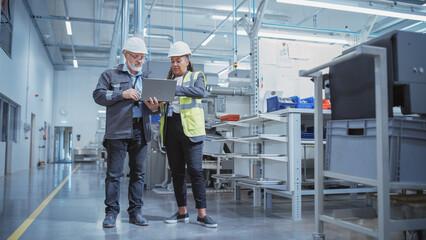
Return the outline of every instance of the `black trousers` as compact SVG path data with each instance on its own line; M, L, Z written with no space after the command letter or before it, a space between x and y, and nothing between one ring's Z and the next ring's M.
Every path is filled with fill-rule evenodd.
M169 165L171 170L175 196L178 207L187 206L187 182L185 176L185 165L187 166L187 170L191 181L193 194L197 209L206 208L206 194L204 173L202 167L203 141L194 143L184 134L180 115L174 113L172 117L167 118L166 140L165 144L168 158Z
M146 166L147 146L141 124L134 124L133 131L134 137L130 139L105 139L105 145L107 150L108 156L105 184L105 190L106 194L105 201L106 206L105 211L107 215L112 215L117 216L120 211L119 198L120 200L120 182L127 151L129 154L129 161L130 175L128 191L129 206L127 210L130 217L133 217L140 213L143 205L142 197L144 185L145 171Z

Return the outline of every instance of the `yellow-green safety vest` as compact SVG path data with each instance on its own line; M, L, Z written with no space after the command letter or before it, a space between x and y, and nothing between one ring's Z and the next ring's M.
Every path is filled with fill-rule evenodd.
M206 135L205 129L204 112L202 102L202 98L196 98L184 96L180 96L179 99L180 112L183 129L184 132L187 137L194 137ZM206 85L206 77L202 71L194 72L188 71L183 80L182 85L184 87L192 87L194 86L199 74L203 74L204 80L204 85ZM168 115L165 111L164 105L161 105L161 109L162 113L160 122L161 130L161 138L164 143L164 131L165 117Z

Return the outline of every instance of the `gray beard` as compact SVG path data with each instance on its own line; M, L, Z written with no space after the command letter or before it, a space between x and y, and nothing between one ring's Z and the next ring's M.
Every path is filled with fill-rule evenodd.
M144 65L139 66L141 67L136 67L131 64L129 64L129 65L131 69L132 70L138 72L140 72L142 70L142 66Z

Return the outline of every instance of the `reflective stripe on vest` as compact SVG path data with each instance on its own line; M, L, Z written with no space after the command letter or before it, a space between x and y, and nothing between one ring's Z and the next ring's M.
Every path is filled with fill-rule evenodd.
M201 98L193 98L184 96L180 96L179 100L181 115L182 124L184 132L187 137L193 137L205 135L204 111ZM188 72L183 80L182 85L184 87L193 87L200 73L205 75L201 72ZM162 141L164 141L164 129L165 119L167 114L163 105L161 105L161 110L162 114L160 122L161 136ZM204 75L204 83L206 85L206 80Z
M201 102L197 102L198 99L190 98L191 102L192 103L185 104L181 104L180 107L181 110L187 110L193 108L203 108L203 106Z
M204 112L201 98L194 98L183 96L182 95L179 99L181 115L182 124L184 132L187 137L193 137L205 135L205 131ZM184 87L192 87L194 86L199 74L203 74L204 79L204 86L206 83L205 75L201 72L188 72L188 73L183 80L182 85Z

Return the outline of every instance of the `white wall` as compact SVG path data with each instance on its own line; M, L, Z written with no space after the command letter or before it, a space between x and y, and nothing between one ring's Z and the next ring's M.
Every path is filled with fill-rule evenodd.
M54 95L53 114L53 126L65 126L72 127L73 135L73 148L78 147L83 147L87 145L91 142L95 142L96 131L98 127L97 114L99 110L104 110L105 108L95 103L93 99L92 94L95 88L101 73L107 69L103 68L92 68L81 67L77 68L70 68L65 71L55 71ZM81 134L80 141L77 141L76 134ZM66 115L62 115L60 112L61 109L65 110Z
M52 112L53 68L41 43L34 27L22 2L23 1L14 1L13 18L12 58L9 57L0 49L0 92L19 105L21 111L18 138L18 143L12 143L12 158L11 173L29 168L29 158L30 140L24 138L30 134L24 134L23 125L26 122L30 123L32 112L36 115L35 123L34 156L34 160L33 165L37 165L39 149L39 134L38 129L44 126L44 121L51 124L52 118ZM4 154L0 154L0 164L3 168L5 159ZM0 176L4 175L4 171L0 171ZM36 93L40 96L38 98L34 97ZM28 95L28 105L26 104Z
M299 77L299 70L304 70L312 68L329 61L341 54L343 47L339 45L333 45L310 43L283 40L265 39L260 39L259 45L260 90L259 99L263 102L264 112L266 112L266 97L265 93L268 91L282 91L282 97L289 97L297 95L301 98L313 97L314 93L314 84L307 78ZM282 46L284 42L286 46Z

